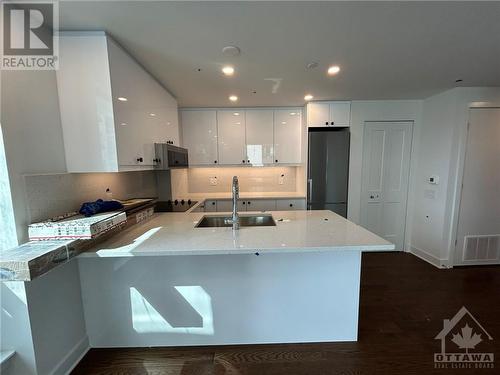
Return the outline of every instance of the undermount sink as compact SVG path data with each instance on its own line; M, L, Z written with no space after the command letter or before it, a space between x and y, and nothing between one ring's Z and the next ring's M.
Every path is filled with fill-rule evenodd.
M273 215L240 215L239 218L240 227L261 226L276 226L276 224L272 216ZM197 223L195 227L201 228L208 227L232 227L232 216L210 216L203 216L201 220Z

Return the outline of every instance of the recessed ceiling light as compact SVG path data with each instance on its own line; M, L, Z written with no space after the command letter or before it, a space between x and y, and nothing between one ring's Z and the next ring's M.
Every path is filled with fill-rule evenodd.
M290 114L291 116L295 116L296 114L296 112L291 112Z
M306 67L308 69L314 69L318 67L319 63L317 62L311 62L307 64Z
M231 76L233 75L235 70L234 71L234 67L230 66L224 66L222 69L223 74L227 76Z
M128 99L125 97L118 97L117 99L120 101L126 102Z
M151 117L155 117L157 115L155 113L151 113L149 114Z
M340 67L336 65L334 65L329 67L327 72L329 76L330 75L335 75L340 72Z
M241 114L238 112L234 112L233 114L234 116L238 116Z
M236 102L238 99L239 98L235 95L231 95L230 97L229 95L229 100L233 102Z
M233 56L231 57L239 56L241 52L238 46L229 46L225 46L222 50L223 54L227 56Z
M313 99L313 95L309 94L308 94L304 96L304 100L309 101Z
M282 121L281 124L286 124L286 122L284 121Z
M124 122L123 122L119 124L122 126L126 126L128 124Z

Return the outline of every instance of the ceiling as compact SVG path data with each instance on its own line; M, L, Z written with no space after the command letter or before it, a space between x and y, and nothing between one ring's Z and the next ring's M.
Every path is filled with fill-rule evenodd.
M227 97L232 93L239 96L238 106L261 106L304 105L304 94L311 93L317 100L336 99L420 99L456 86L500 86L500 2L282 2L156 2L144 1L126 2L62 1L60 5L60 22L62 30L105 30L132 55L177 98L180 106L232 106ZM241 50L241 56L228 58L223 55L222 48L227 45L237 45ZM230 78L223 76L220 70L223 64L234 64L237 74ZM325 72L329 64L339 64L342 70L336 77L328 77ZM305 66L314 61L319 63L318 68L309 70ZM275 78L280 81L277 91L272 93ZM458 79L464 79L461 84L454 83Z

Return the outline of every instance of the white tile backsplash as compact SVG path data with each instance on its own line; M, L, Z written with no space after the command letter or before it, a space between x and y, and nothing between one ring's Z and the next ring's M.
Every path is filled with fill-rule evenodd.
M263 167L261 168L191 168L183 173L172 174L172 183L174 195L184 189L187 189L187 193L213 193L230 192L233 176L238 176L240 188L241 192L291 192L296 191L297 167ZM217 177L217 185L212 185L209 180L213 177ZM283 180L283 184L279 184L280 176L284 175ZM177 187L177 191L174 187Z
M64 213L78 210L83 202L99 199L107 199L106 191L109 187L115 199L125 199L141 197L158 197L155 171L138 171L136 172L106 173L76 173L33 175L24 176L25 180L26 198L31 223L38 222Z

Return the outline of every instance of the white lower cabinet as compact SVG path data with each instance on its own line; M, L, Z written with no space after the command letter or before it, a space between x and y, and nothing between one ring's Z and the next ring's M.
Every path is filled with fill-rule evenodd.
M305 210L306 208L306 203L305 199L277 199L276 202L276 211L297 210Z
M217 201L213 200L206 200L204 203L204 211L207 212L217 212Z
M238 199L238 212L251 211L259 211L261 212L268 211L303 210L307 209L305 199L276 199L261 198L257 199ZM204 212L232 212L232 200L228 199L222 199L218 200L206 200L204 206L205 207Z
M246 207L247 211L272 211L276 210L276 200L272 199L253 199L251 200L247 200L246 203Z

